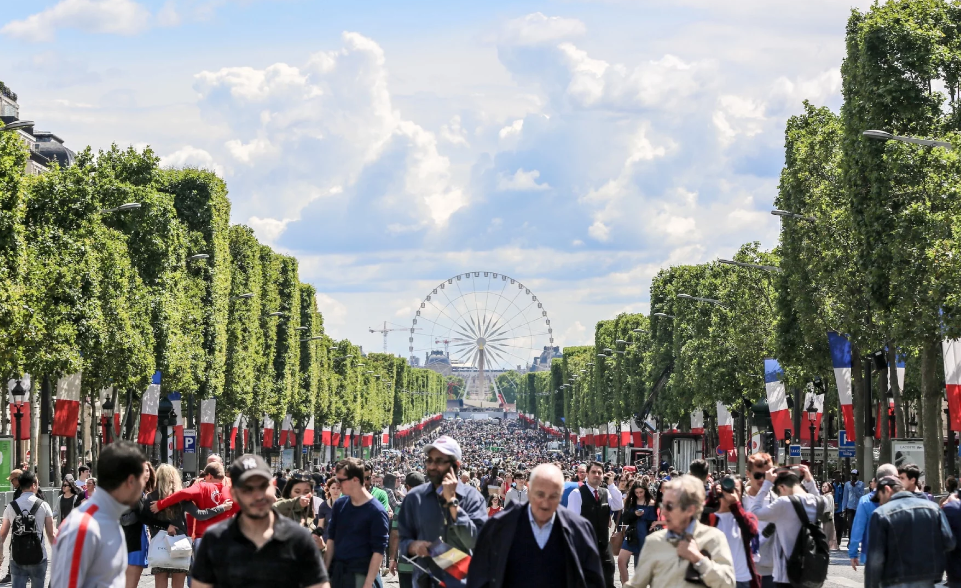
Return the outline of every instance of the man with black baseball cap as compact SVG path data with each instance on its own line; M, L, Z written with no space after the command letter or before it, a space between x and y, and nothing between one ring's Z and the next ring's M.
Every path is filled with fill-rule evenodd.
M258 455L246 454L233 461L228 470L232 483L232 499L240 506L240 515L207 529L197 553L191 574L193 588L254 588L264 586L288 586L302 588L329 588L328 576L319 551L309 531L290 519L275 514L267 494L272 475L267 463Z

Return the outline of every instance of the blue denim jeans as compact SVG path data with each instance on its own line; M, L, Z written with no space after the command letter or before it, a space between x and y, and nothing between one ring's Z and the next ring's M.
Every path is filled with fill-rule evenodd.
M10 564L10 571L12 579L12 588L26 588L28 579L32 588L44 588L47 565L47 560L45 559L38 564L30 565L19 565L11 559Z

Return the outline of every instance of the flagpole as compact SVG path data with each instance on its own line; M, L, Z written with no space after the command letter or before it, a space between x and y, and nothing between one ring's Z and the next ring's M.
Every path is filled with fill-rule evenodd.
M418 564L412 559L405 555L401 555L402 558L412 565L417 568L422 572L428 575L435 581L443 585L442 581L435 576L430 570L426 569Z

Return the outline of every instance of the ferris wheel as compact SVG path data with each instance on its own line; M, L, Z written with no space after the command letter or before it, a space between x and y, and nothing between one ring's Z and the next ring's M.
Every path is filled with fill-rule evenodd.
M454 276L440 283L425 296L413 318L409 338L409 350L412 363L423 361L424 366L444 374L462 377L464 381L462 397L475 401L488 400L492 389L500 401L504 402L498 387L497 376L510 371L524 372L532 369L545 346L553 347L553 333L550 320L542 302L523 284L507 275L486 271L474 271Z

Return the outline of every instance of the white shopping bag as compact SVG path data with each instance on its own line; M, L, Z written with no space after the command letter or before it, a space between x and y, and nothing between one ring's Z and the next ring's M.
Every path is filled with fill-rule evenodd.
M190 540L186 535L180 534L182 535L171 536L167 534L166 539L169 548L169 552L172 557L189 557L192 553L192 545Z
M160 532L151 541L149 547L147 560L150 568L159 568L188 571L190 566L190 551L182 555L173 555L170 551L170 545L168 542L169 535L165 532Z

